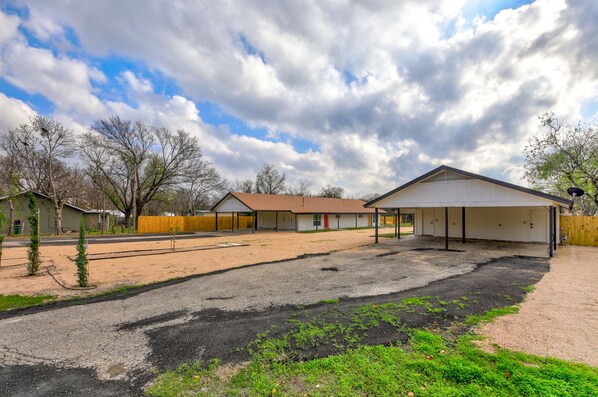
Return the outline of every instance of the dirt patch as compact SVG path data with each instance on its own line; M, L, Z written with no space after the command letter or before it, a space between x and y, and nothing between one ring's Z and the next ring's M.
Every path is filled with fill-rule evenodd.
M262 231L252 234L223 234L217 237L207 238L200 236L196 239L182 239L177 242L177 252L158 255L114 258L114 252L120 252L146 250L150 252L166 252L171 244L169 240L146 242L117 242L109 244L89 244L89 256L97 260L91 262L89 268L90 283L98 286L94 292L106 291L125 285L133 285L151 283L198 274L208 273L258 263L284 260L303 256L307 258L335 251L348 249L369 244L374 241L369 236L371 230L353 230L327 234L325 241L312 234ZM71 291L63 289L48 274L41 274L37 277L25 277L27 251L27 247L11 247L4 250L3 265L0 269L0 294L22 294L26 295L45 294L64 296L84 296L91 292ZM75 241L71 246L41 246L42 266L52 263L57 267L52 273L68 285L76 285L76 266L69 258L76 254ZM223 244L230 246L234 244L244 244L230 249L206 249Z
M544 356L550 356L567 360L581 362L598 367L598 301L598 248L590 247L568 246L558 249L556 257L552 259L550 272L537 284L535 289L521 306L519 313L499 318L492 323L481 328L479 332L490 337L490 342L506 348Z

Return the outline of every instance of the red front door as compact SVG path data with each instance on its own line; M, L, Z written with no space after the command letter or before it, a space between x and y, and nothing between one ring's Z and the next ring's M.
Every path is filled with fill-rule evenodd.
M328 229L329 227L329 225L328 214L325 214L324 217L324 228Z

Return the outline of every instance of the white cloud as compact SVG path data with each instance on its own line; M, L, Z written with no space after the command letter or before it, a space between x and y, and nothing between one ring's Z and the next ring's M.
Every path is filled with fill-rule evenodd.
M317 183L343 184L351 192L384 191L442 162L519 182L522 146L537 129L537 115L552 110L572 122L580 117L583 104L598 98L598 3L538 0L533 4L498 13L492 20L481 18L467 21L464 15L480 1L394 1L372 2L318 1L272 3L266 8L261 1L215 2L162 1L149 3L140 1L119 2L54 0L26 2L32 14L25 27L42 40L59 41L68 26L81 42L81 52L99 57L116 54L137 60L173 79L183 92L173 97L156 94L154 84L142 76L126 70L121 76L133 105L99 100L90 82L105 81L105 76L82 61L14 41L1 55L3 77L28 91L43 93L57 106L57 112L79 120L98 118L110 113L193 130L202 141L205 151L230 178L254 175L264 161L274 161L293 178L306 177ZM320 151L301 154L290 144L242 136L204 124L194 102L209 100L253 126L266 128L274 138L281 132L319 144ZM15 28L0 28L0 37L15 37Z
M0 9L0 45L12 38L16 35L19 24L19 18L15 16L8 15L4 13Z
M27 104L17 99L11 98L0 92L0 132L8 129L17 127L19 124L28 122L30 118L36 115L36 112Z

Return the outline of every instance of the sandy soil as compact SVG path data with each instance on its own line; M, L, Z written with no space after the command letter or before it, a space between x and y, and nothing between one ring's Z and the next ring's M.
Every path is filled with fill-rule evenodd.
M557 255L551 262L551 269L537 285L535 291L528 296L519 313L498 318L492 323L481 328L480 333L490 337L489 341L503 347L542 356L550 356L576 362L581 362L598 367L598 248L592 247L568 246L557 251Z
M256 263L288 259L304 254L324 253L352 248L372 243L373 230L356 230L306 234L302 233L261 231L254 234L224 234L220 237L177 240L177 248L201 247L224 243L240 243L249 245L244 246L166 254L91 261L89 267L90 283L98 286L96 290L88 291L72 291L61 288L45 271L44 267L50 265L57 267L51 272L62 282L71 286L76 285L76 265L67 257L76 255L75 246L41 246L41 252L43 263L38 276L26 277L27 247L5 248L0 273L0 294L49 294L62 296L83 295L109 290L119 286L151 283L194 274L199 274ZM169 247L171 241L137 242L90 245L88 250L89 254L148 249L164 249ZM381 230L392 232L392 228ZM403 228L405 232L412 228Z

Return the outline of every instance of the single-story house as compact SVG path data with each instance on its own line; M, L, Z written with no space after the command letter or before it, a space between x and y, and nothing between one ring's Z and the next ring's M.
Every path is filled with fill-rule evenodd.
M264 229L304 231L323 229L339 229L357 227L367 227L372 225L372 217L375 213L374 209L364 208L364 200L348 199L262 194L229 192L210 210L218 216L233 216L240 213L252 213L254 217L253 229Z
M548 243L551 257L560 239L560 215L563 210L571 207L573 201L556 196L447 166L443 165L381 196L366 204L366 208L383 209L393 209L403 212L415 213L415 235L444 236L447 250L449 238L460 238L464 244L466 239L475 239Z
M93 211L82 209L70 204L64 204L62 215L62 228L64 232L80 229L80 220L82 215L85 224L88 229L92 227L100 229L102 220L102 211ZM40 212L40 234L54 234L55 230L54 226L55 214L53 203L49 197L40 193L34 192ZM29 200L26 191L15 196L13 201L15 221L15 229L20 234L28 234L30 226L28 220L30 214L28 206ZM4 214L8 220L10 211L10 207L8 197L0 197L0 212ZM2 229L2 233L8 233L9 224L5 224ZM109 221L109 217L105 216L106 223Z

